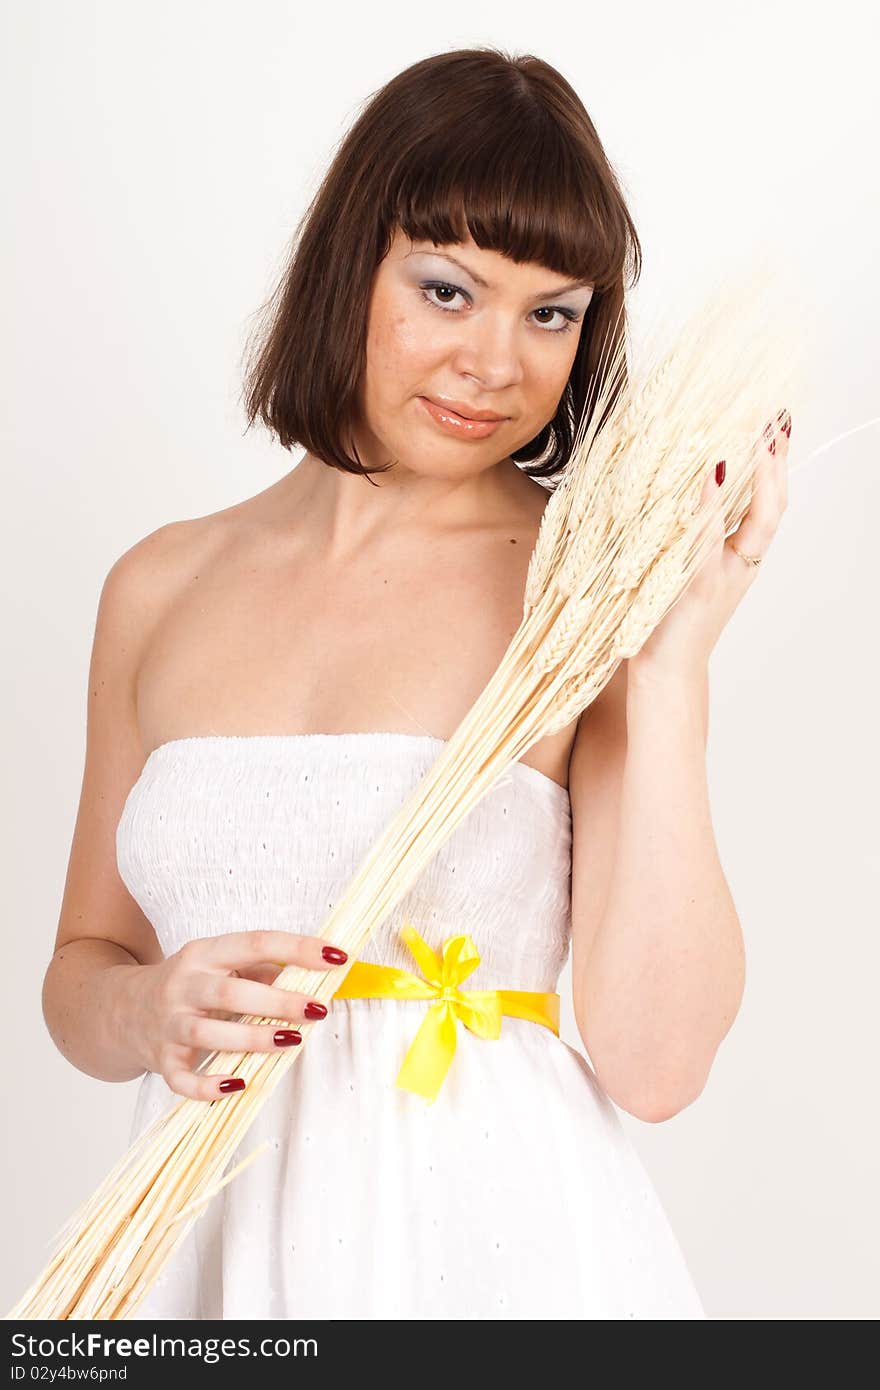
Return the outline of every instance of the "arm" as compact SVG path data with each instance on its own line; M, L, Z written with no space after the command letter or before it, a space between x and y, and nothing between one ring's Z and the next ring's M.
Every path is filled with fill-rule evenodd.
M49 1032L59 1051L78 1069L101 1080L124 1081L139 1078L147 1069L139 1057L134 1038L125 1029L125 1018L134 1011L125 1005L126 990L135 987L133 974L142 964L127 950L103 938L78 938L56 951L45 973L42 996L43 1015Z
M134 1079L146 1070L127 1022L132 1013L138 976L146 967L163 959L153 928L123 885L115 861L115 830L126 796L144 764L136 711L135 678L142 650L168 582L168 566L163 562L179 523L152 533L117 560L104 581L98 608L89 673L85 767L54 950L43 980L42 1010L49 1033L61 1053L78 1069L108 1082Z
M735 908L720 864L712 830L706 778L705 753L708 730L708 677L676 683L633 678L626 661L581 718L572 753L570 776L573 818L572 918L574 1007L578 1028L603 1088L618 1105L648 1121L669 1118L694 1100L702 1090L718 1048L736 1016L743 993L745 973L743 940Z

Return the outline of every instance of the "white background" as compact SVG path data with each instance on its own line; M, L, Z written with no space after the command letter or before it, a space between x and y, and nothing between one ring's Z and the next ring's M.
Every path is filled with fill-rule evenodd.
M54 1048L40 1016L41 980L52 951L83 765L88 658L100 585L114 558L161 523L222 508L267 486L296 460L256 431L243 438L239 364L247 330L276 277L294 224L364 98L410 62L442 50L486 43L551 61L580 92L622 181L646 254L634 308L663 309L676 283L699 285L752 245L777 250L801 288L804 311L820 329L811 358L813 385L792 429L790 505L762 572L713 654L709 766L715 833L748 943L747 997L700 1100L671 1121L652 1127L623 1116L666 1206L712 1319L864 1319L878 1316L877 1196L878 774L877 572L871 534L880 501L876 424L809 458L826 441L878 415L878 227L876 61L869 4L578 4L460 3L308 9L282 0L117 1L7 0L2 17L4 184L3 480L4 686L2 1097L10 1142L0 1150L5 1230L0 1296L4 1312L43 1266L51 1235L103 1177L125 1143L136 1083L106 1084L75 1071ZM576 1046L564 972L564 1038Z

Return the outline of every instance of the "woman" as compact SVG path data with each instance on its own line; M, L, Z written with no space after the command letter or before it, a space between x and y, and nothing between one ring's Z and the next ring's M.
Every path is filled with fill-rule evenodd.
M565 466L576 420L641 259L636 233L591 121L571 86L544 62L485 49L450 52L413 65L374 96L342 144L306 216L248 373L247 415L306 452L295 468L263 492L218 513L160 527L115 562L102 589L92 657L86 767L55 953L46 975L43 1006L52 1038L77 1068L111 1081L143 1076L131 1137L184 1095L233 1105L240 1080L196 1074L205 1052L309 1045L263 1107L242 1148L270 1147L214 1199L138 1308L136 1316L174 1318L704 1318L702 1305L659 1200L624 1133L613 1103L650 1122L672 1116L698 1096L742 997L742 937L711 834L704 770L707 656L771 535L783 483L784 431L776 430L751 512L667 618L574 725L533 745L458 827L361 957L412 971L415 963L399 929L408 920L437 952L454 933L470 932L481 957L467 987L552 992L571 948L576 1021L596 1070L545 1026L513 1016L491 1042L461 1027L451 1069L433 1105L394 1083L425 1006L409 999L337 997L329 1010L271 985L281 961L331 971L346 959L319 937L323 921L366 853L487 683L519 622L527 564L552 482ZM283 1021L285 1027L237 1023L245 1013Z

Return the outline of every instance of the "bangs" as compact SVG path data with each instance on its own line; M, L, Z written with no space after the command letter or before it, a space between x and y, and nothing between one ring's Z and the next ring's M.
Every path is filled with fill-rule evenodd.
M394 186L389 189L383 222L389 232L396 224L413 240L429 240L439 244L460 243L470 236L479 247L504 254L516 262L534 262L574 279L586 279L601 293L620 281L634 263L629 224L619 205L607 199L608 170L599 177L594 160L580 160L578 148L540 108L500 115L493 105L481 120L476 112L464 129L445 127L410 151L409 158L395 162Z

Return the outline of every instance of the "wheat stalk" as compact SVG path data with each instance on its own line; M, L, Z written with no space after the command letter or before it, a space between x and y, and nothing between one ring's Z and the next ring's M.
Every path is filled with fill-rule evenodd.
M528 567L521 622L495 672L436 760L362 861L346 891L324 923L321 935L348 951L348 965L322 972L287 966L274 983L328 1002L364 946L452 832L507 768L540 738L570 724L600 692L621 662L638 651L705 559L713 538L697 505L706 470L726 458L725 530L737 526L748 506L764 425L793 400L791 324L779 325L765 313L766 286L739 280L702 304L676 335L635 374L627 360L631 345L620 337L597 374L590 421L580 420L570 462L546 506ZM6 1317L66 1319L129 1318L208 1202L259 1150L221 1177L258 1112L286 1072L303 1054L304 1047L276 1053L211 1053L199 1070L242 1076L247 1087L233 1097L213 1102L183 1100L146 1130L62 1230L54 1257ZM242 1021L281 1022L248 1014ZM313 1025L302 1024L304 1045Z

